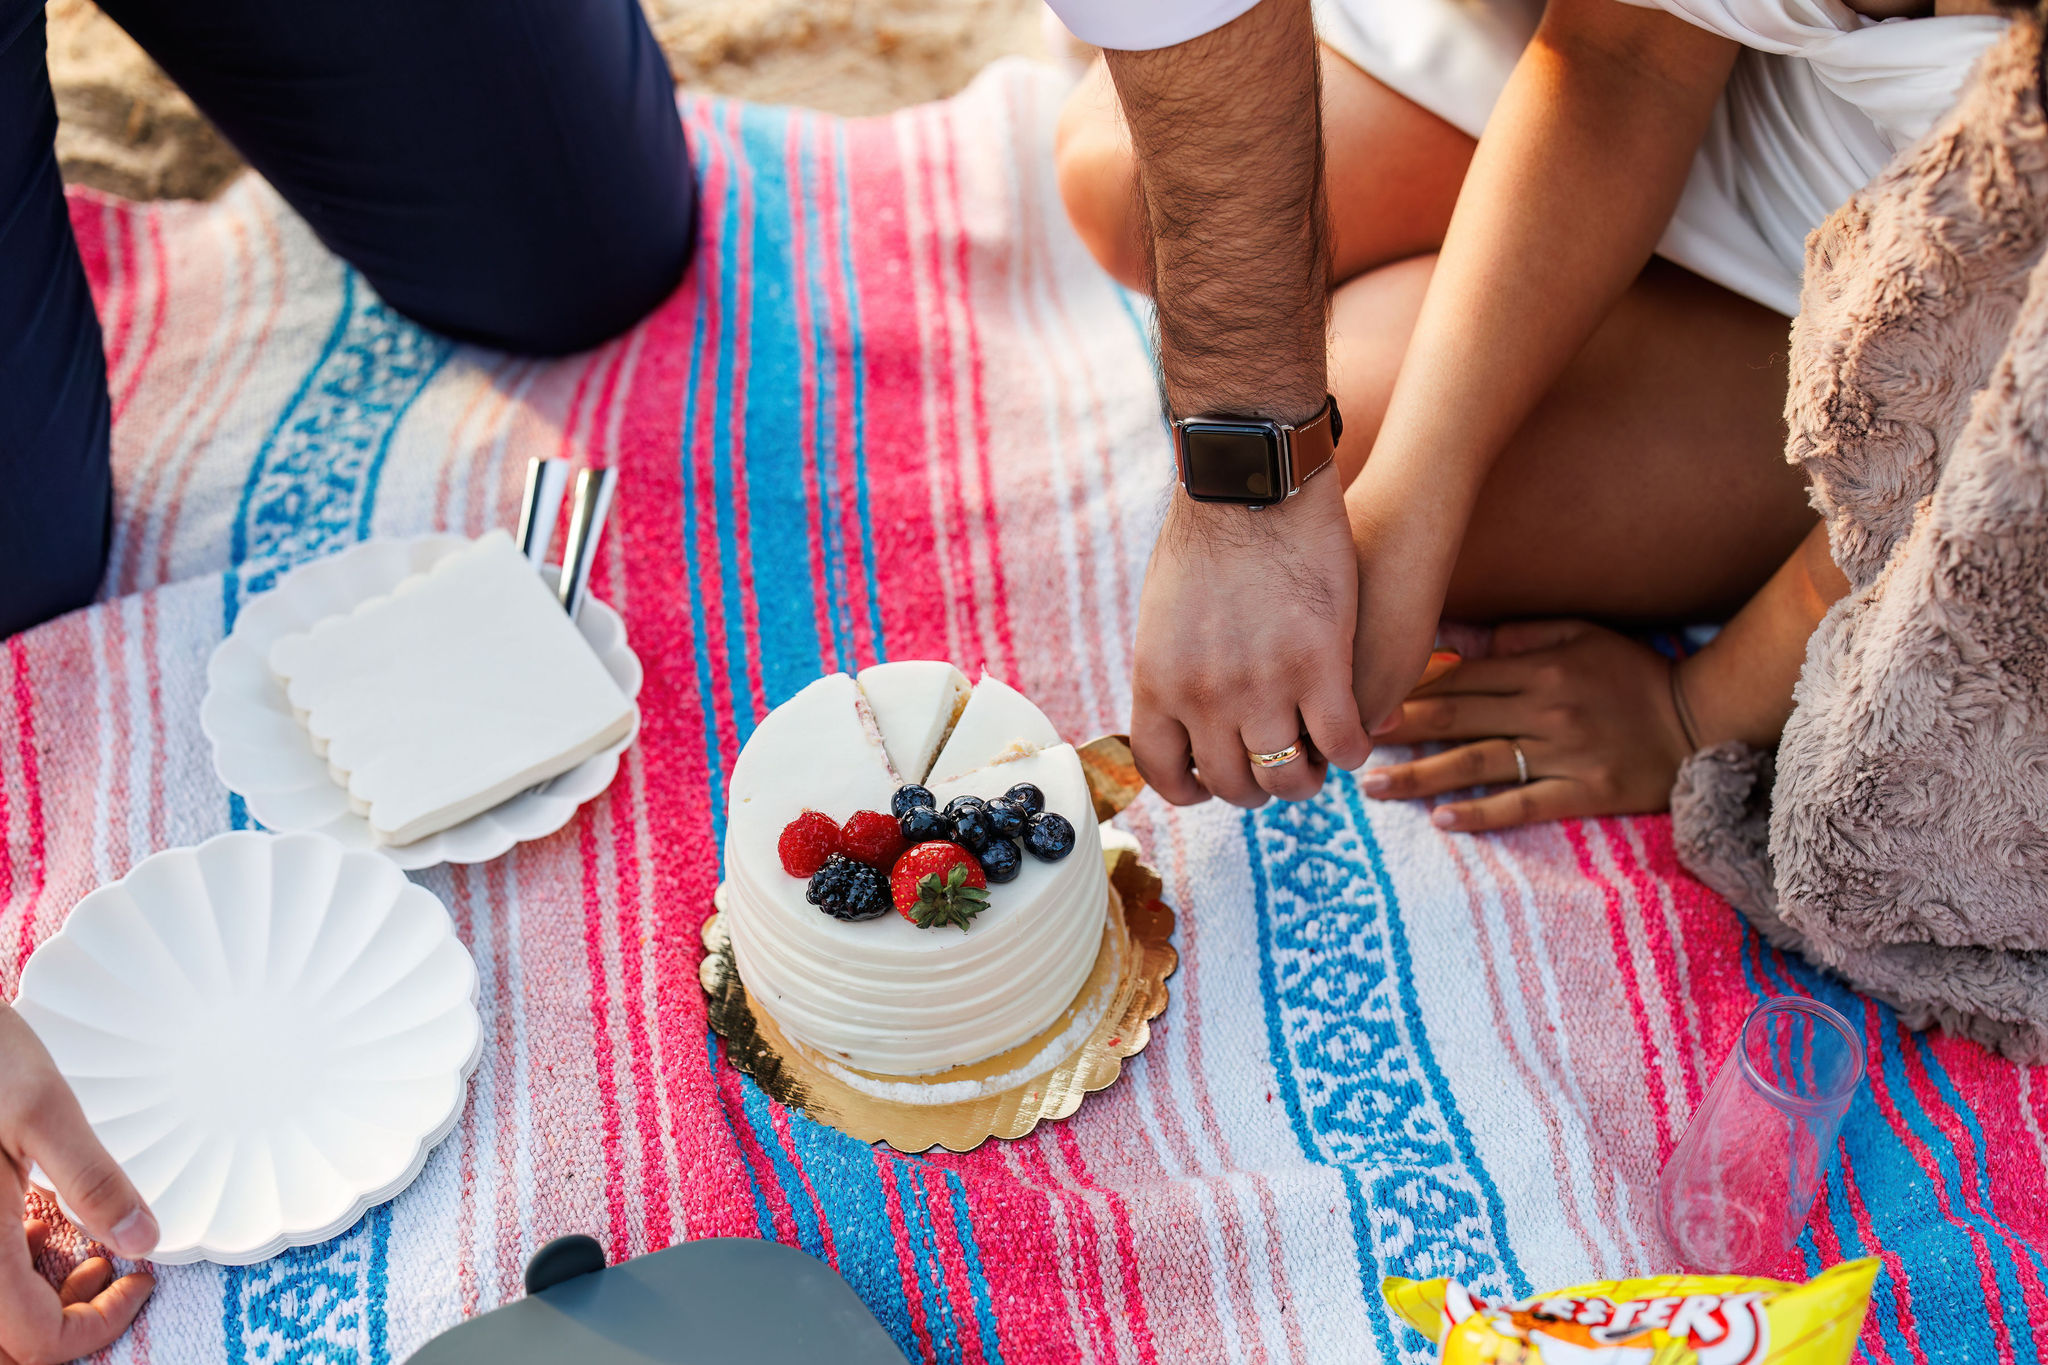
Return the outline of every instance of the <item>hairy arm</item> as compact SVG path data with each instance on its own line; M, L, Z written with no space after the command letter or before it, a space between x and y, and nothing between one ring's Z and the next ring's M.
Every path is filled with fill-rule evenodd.
M1104 54L1132 136L1167 405L1174 415L1234 414L1297 422L1315 415L1325 399L1328 248L1322 189L1318 54L1307 0L1265 0L1227 25L1172 48ZM1350 685L1359 576L1338 478L1323 473L1283 503L1260 509L1195 502L1175 490L1142 589L1132 682L1133 754L1150 784L1170 801L1189 804L1213 794L1240 805L1312 795L1320 786L1324 760L1354 769L1371 751ZM1252 766L1248 753L1298 753L1280 766Z
M1157 307L1161 363L1169 406L1176 415L1210 412L1247 413L1298 421L1314 415L1325 395L1328 237L1324 211L1317 51L1307 0L1266 0L1226 26L1172 48L1105 54L1136 152L1141 217L1149 226L1149 277Z
M1388 714L1408 691L1426 652L1469 514L1495 457L1646 263L1667 222L1737 50L1734 44L1665 13L1603 0L1553 0L1493 112L1472 161L1372 453L1347 497L1363 575L1356 683L1368 723Z

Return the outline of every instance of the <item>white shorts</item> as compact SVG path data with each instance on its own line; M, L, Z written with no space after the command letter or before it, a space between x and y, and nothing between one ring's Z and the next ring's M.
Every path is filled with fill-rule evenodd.
M1745 43L1657 253L1788 317L1797 311L1807 235L1951 104L1977 57L2003 30L2003 18L1956 17L1842 25L1843 7L1787 0L1623 0L1665 10ZM1382 83L1469 134L1478 136L1542 12L1542 0L1315 0L1319 32L1325 44Z

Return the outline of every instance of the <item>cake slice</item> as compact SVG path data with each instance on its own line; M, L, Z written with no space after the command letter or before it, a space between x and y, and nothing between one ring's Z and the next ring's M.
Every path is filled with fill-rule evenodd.
M856 683L878 728L895 774L905 783L922 783L930 772L935 757L970 699L971 687L965 675L948 661L911 660L879 664L860 671Z
M842 672L819 678L769 714L744 745L729 782L728 847L736 852L742 846L751 865L779 870L778 839L787 824L805 811L814 809L841 823L860 810L887 811L898 782L881 743L860 718L856 680ZM801 902L802 885L797 883L797 901Z
M405 845L459 823L577 765L631 733L636 710L509 536L500 529L445 557L384 595L273 643L268 660L310 736L382 844Z
M1060 744L1061 736L1035 704L1011 687L984 671L940 752L930 767L927 785L943 784L975 770Z

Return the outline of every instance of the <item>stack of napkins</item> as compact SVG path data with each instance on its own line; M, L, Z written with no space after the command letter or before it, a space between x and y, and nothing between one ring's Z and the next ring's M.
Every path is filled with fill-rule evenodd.
M268 660L318 751L381 843L403 845L453 826L583 762L629 734L636 711L536 571L500 529L401 582L393 591L273 643Z

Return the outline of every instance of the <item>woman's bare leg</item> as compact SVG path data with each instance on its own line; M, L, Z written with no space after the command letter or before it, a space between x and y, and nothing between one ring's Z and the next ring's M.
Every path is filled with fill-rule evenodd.
M1735 611L1785 561L1814 523L1801 475L1782 460L1787 319L1659 259L1652 262L1499 459L1468 528L1446 610L1466 620L1565 614L1632 620L1712 619ZM1325 48L1323 55L1326 180L1334 236L1331 381L1347 421L1338 459L1348 482L1370 450L1474 145L1473 140ZM1145 285L1130 147L1105 68L1097 62L1063 111L1059 140L1059 182L1071 219L1104 268L1132 288Z
M1815 523L1801 474L1783 460L1788 320L1666 262L1654 259L1497 460L1467 529L1446 605L1447 614L1472 621L1547 615L1593 616L1625 621L1720 619L1735 611L1782 565ZM1348 482L1368 454L1434 263L1426 255L1381 268L1343 285L1333 296L1332 383L1347 421L1338 460Z

